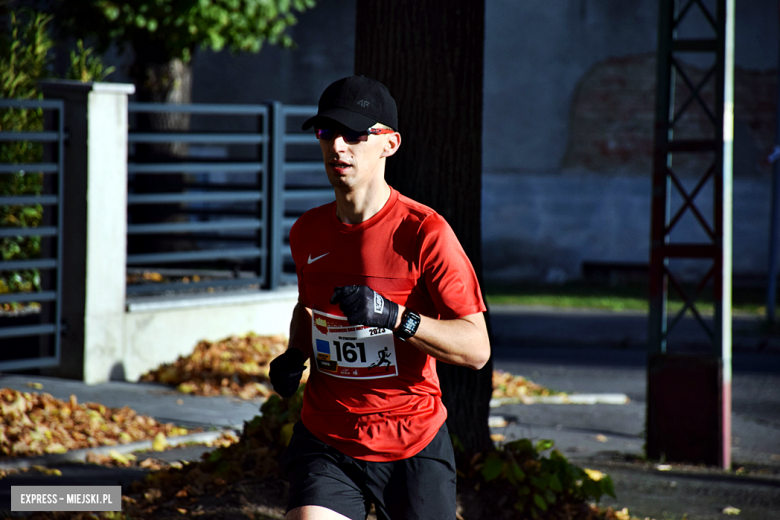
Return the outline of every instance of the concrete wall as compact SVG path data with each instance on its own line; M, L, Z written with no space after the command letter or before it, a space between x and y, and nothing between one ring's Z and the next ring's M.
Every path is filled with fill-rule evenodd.
M610 176L582 171L575 174L552 175L531 173L519 175L483 174L483 248L486 253L483 257L486 278L491 281L535 280L556 283L579 278L583 262L608 262L647 263L649 258L650 216L650 179L642 177L624 175ZM733 269L737 274L765 273L768 248L769 193L762 178L737 178L734 183ZM674 240L680 242L705 241L705 235L699 223L690 215L681 219L672 234ZM711 263L691 261L674 271L688 278L709 268ZM699 207L704 214L713 212L711 188L705 188L701 194L702 202ZM512 223L505 226L489 225L496 222ZM691 183L698 179L683 179Z
M221 296L207 295L175 299L139 299L128 301L123 327L124 351L121 360L110 376L115 379L135 381L146 372L164 363L171 363L179 357L191 354L195 346L202 340L215 341L235 335L242 335L251 332L263 335L288 334L292 311L297 301L297 290L289 288L275 291L226 295Z
M483 187L483 245L486 279L492 281L539 280L556 281L580 277L582 261L648 263L652 154L655 88L655 52L657 41L657 2L608 0L487 0L486 27ZM764 161L774 143L778 48L777 1L736 2L736 46L734 178L734 272L748 275L766 273L771 167ZM690 190L714 157L690 159L675 157L675 167ZM700 225L688 215L676 226L674 240L704 239ZM681 36L708 36L712 33L703 17L693 16L681 29ZM695 201L712 224L712 192L708 186ZM683 121L689 132L702 132L708 122L694 111L692 121ZM695 77L707 64L699 56L685 56ZM691 261L683 268L687 275L709 268ZM675 195L671 211L679 207L682 199Z
M485 56L484 155L484 171L488 173L558 172L561 168L569 136L569 121L573 99L581 81L594 66L608 59L655 52L657 43L657 20L658 2L653 0L530 0L520 2L510 0L487 0ZM777 68L778 4L773 0L755 0L748 2L736 2L736 66L744 69L763 70ZM700 17L694 17L686 27L689 34L706 34L706 22ZM651 95L643 100L652 110L655 97ZM654 83L654 70L650 69L650 82Z

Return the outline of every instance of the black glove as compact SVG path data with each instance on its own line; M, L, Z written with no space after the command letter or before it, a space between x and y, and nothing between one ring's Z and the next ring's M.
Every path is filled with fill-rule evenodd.
M289 398L295 393L299 386L302 374L305 369L304 363L306 358L302 351L296 348L288 348L285 352L271 361L269 375L274 390L282 397Z
M347 317L349 324L391 329L395 326L398 310L398 305L390 300L386 299L368 286L350 286L336 287L330 300L330 304L338 304L341 311Z

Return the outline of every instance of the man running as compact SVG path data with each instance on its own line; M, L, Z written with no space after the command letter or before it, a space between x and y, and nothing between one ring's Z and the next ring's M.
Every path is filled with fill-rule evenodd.
M364 76L351 76L329 85L320 98L317 114L304 123L303 130L313 127L322 151L326 173L335 193L335 202L308 211L292 227L289 239L298 278L299 300L293 312L288 350L271 362L271 379L277 393L288 398L298 388L305 359L311 359L311 371L305 391L301 415L280 466L290 484L287 519L365 519L373 502L380 520L455 519L456 496L454 455L445 422L447 413L442 401L435 360L480 370L491 354L483 312L485 308L474 270L448 223L433 210L400 194L384 181L386 160L397 152L401 143L395 101L383 84ZM381 356L389 361L385 371L371 371L371 362ZM424 176L429 172L407 172Z

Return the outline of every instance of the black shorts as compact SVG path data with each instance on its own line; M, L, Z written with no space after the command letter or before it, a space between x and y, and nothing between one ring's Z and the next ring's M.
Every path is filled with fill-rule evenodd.
M294 427L292 439L281 460L281 471L290 484L290 494L287 511L303 506L312 505L325 507L354 520L365 520L373 502L379 520L453 520L456 516L456 473L453 449L445 423L430 443L419 453L411 458L390 462L370 462L352 458L319 440L299 421Z

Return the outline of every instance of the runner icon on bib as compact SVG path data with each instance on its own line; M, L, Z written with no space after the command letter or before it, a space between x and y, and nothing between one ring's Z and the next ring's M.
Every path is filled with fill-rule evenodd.
M395 348L392 331L386 329L349 324L346 318L313 310L312 342L316 358L317 369L321 372L336 377L348 379L370 379L398 376Z

